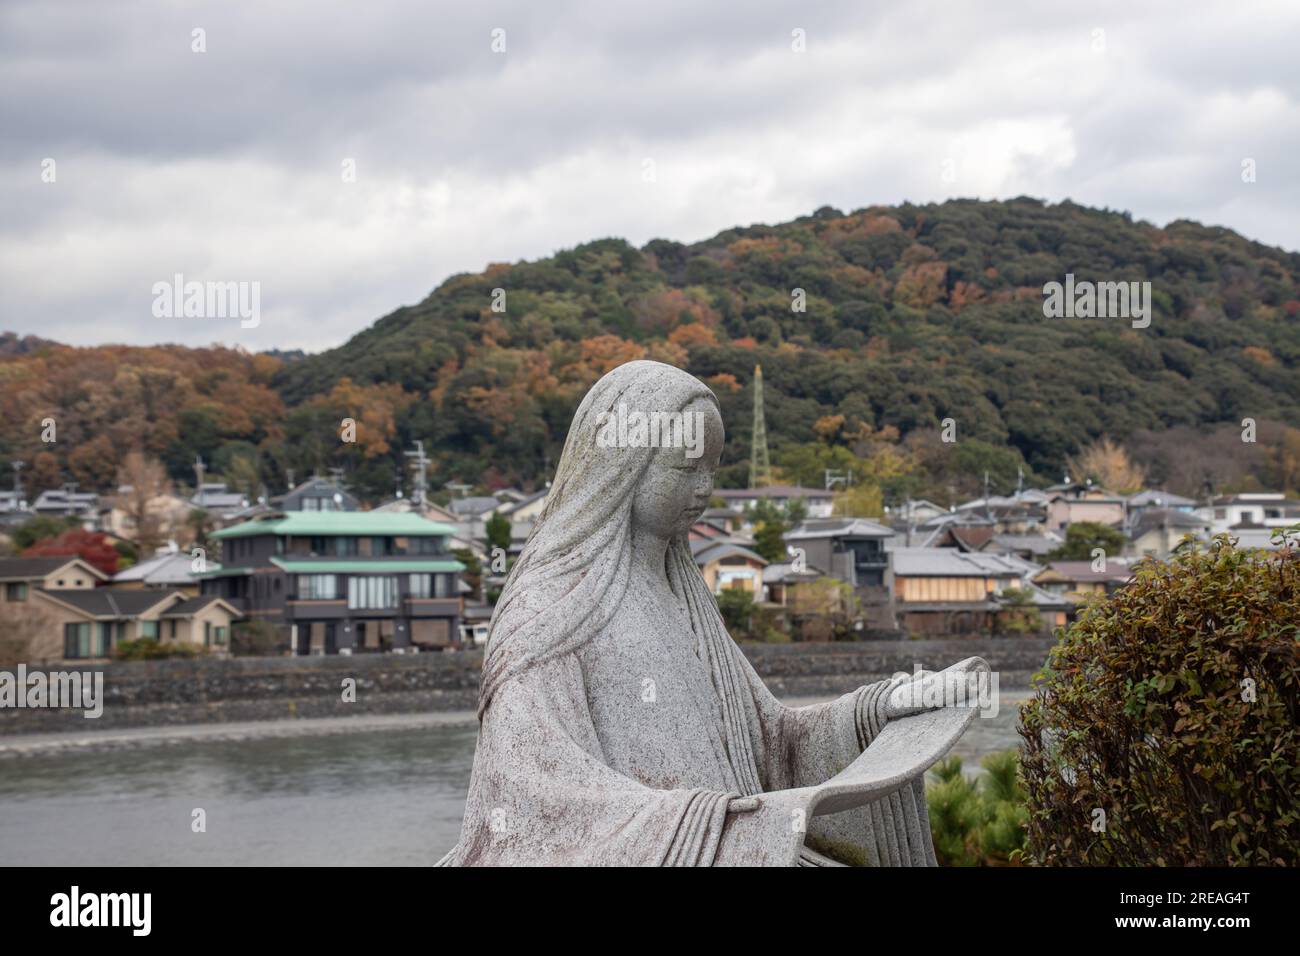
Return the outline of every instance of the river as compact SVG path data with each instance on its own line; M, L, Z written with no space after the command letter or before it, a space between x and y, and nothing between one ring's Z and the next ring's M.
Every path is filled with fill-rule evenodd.
M468 715L419 715L406 718L351 718L330 722L293 721L25 738L9 737L0 742L0 865L194 865L421 865L433 862L457 840L477 729ZM977 719L955 750L971 773L984 753L1019 746L1014 724L1021 694L1004 691L997 716ZM204 827L196 833L197 809Z

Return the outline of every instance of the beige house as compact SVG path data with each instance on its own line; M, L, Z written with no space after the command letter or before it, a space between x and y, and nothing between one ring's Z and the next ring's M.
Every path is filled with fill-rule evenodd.
M165 493L152 496L145 505L145 511L156 525L155 534L164 540L171 537L190 537L185 528L186 518L195 507L177 494ZM117 495L104 499L99 515L100 530L118 538L135 541L140 531L131 512L131 487L120 487Z
M1132 579L1132 572L1128 562L1120 558L1107 558L1102 570L1097 570L1090 560L1064 560L1052 561L1033 577L1033 583L1047 592L1061 596L1075 604L1082 604L1092 597L1104 597Z
M53 556L55 557L0 558L0 605L13 605L22 604L30 600L32 592L38 589L79 589L92 588L108 580L107 576L77 556Z
M67 661L104 660L112 656L114 647L122 641L149 638L164 644L187 644L221 656L228 653L232 622L240 615L235 607L216 596L190 597L176 590L104 587L91 589L34 590L27 620L40 622L29 649L30 659Z
M1109 493L1100 487L1090 486L1075 486L1053 494L1046 507L1046 528L1054 531L1075 523L1090 522L1110 526L1121 526L1126 520L1127 499Z
M717 595L726 589L740 589L749 592L757 602L763 600L763 571L768 562L754 551L732 542L703 540L691 542L693 557L711 591Z

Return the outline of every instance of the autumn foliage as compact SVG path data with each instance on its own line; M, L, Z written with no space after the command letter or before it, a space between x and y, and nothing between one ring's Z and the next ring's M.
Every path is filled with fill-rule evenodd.
M106 575L113 576L118 570L119 554L103 533L74 528L66 531L54 538L39 542L23 552L23 557L77 556Z

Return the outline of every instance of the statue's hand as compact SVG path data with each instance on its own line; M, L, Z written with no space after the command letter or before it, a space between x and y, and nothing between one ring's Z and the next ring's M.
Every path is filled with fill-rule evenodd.
M758 798L754 796L732 798L728 803L727 810L728 813L734 813L751 812L758 809L760 805Z
M925 679L935 676L935 671L921 671L915 674L896 678L891 689L881 697L880 714L888 721L942 707L942 695L938 705L928 705L924 703L926 696L923 692Z

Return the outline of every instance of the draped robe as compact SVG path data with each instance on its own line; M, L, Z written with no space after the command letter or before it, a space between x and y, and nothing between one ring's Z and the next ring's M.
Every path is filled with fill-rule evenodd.
M693 562L685 527L668 544L663 574L632 575L633 500L656 450L648 447L610 448L595 439L602 417L623 406L641 411L679 412L694 400L717 404L711 391L685 372L657 362L633 361L608 372L587 392L574 417L547 502L497 602L483 668L479 713L481 724L460 841L440 864L628 865L831 864L934 865L920 776L868 805L816 817L814 788L846 768L883 729L886 682L868 686L821 705L790 709L774 699L724 628L714 597ZM651 608L669 608L673 601L680 612L659 620Z
M877 865L934 865L921 780L871 805L815 818L806 795L762 797L826 782L856 758L885 724L879 710L891 681L872 684L822 704L792 709L777 701L721 626L706 616L702 635L681 633L631 611L579 647L533 666L501 684L484 711L460 843L440 862L455 865L826 865L838 862ZM759 794L758 809L727 813L732 798Z

